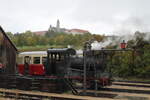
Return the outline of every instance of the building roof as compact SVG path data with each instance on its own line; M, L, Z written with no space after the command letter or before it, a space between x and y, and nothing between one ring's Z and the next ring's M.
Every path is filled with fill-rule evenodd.
M70 29L60 28L60 31L70 33L89 33L89 31L81 29ZM46 33L47 32L49 31L33 31L35 32L31 32L34 34L44 36ZM55 26L54 28L53 26L52 29L56 30Z
M81 29L70 29L69 32L74 32L85 33L89 33L89 31Z
M14 48L17 52L18 51L16 47L7 35L1 26L0 25L0 30L5 37L7 38L10 43Z
M47 31L37 31L33 32L34 34L39 35L45 35Z

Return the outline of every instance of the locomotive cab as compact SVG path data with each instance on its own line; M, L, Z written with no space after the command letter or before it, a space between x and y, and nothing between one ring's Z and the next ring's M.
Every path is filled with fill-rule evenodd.
M49 75L60 76L64 76L67 72L68 67L69 68L72 55L75 55L76 53L76 51L74 49L70 48L64 48L62 49L48 49L47 54L47 59L46 74Z

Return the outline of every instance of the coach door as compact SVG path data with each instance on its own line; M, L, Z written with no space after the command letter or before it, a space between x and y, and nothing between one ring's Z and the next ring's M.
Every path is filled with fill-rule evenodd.
M24 59L24 71L25 75L29 74L29 66L31 61L31 57L27 56L25 56Z

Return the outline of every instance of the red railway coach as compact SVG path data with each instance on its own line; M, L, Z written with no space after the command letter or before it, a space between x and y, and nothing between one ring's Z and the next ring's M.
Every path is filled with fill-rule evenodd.
M29 52L21 52L18 56L18 69L19 73L23 75L23 74L36 75L44 75L45 73L45 67L44 65L46 64L46 60L47 52L45 51L33 51Z

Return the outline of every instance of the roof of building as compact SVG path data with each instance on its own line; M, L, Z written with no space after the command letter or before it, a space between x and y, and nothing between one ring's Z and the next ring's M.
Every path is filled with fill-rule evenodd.
M70 29L69 32L73 32L74 31L82 33L88 33L89 31L81 29Z
M0 25L0 29L3 35L7 38L10 43L14 48L17 52L18 51L16 47L7 35L1 26Z
M47 31L37 31L33 32L34 34L39 35L45 35Z

